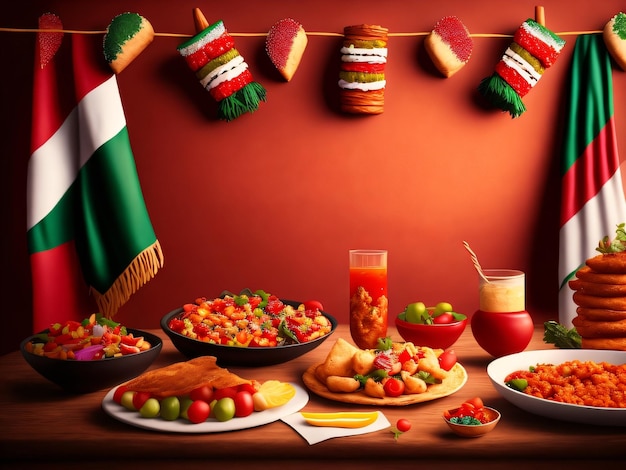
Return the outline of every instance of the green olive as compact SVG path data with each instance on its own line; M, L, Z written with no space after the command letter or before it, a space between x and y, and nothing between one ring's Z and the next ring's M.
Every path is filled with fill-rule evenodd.
M177 419L180 415L180 410L181 406L180 401L176 396L165 397L161 402L161 407L160 414L162 419L169 421L173 421Z
M144 418L154 418L158 416L160 411L160 405L159 401L155 398L150 398L140 407L139 414Z
M424 316L427 311L425 304L422 302L415 302L407 305L405 312L406 321L410 323L423 323Z
M136 409L134 405L133 404L133 398L136 392L132 391L125 391L122 396L120 401L122 405L123 406L127 409L132 411L136 411Z
M451 304L447 302L439 302L435 307L433 312L433 316L437 316L447 312L453 312L453 308Z

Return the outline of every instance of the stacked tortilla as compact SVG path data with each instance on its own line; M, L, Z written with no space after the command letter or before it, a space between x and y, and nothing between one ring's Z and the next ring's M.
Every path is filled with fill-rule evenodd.
M375 25L368 25L364 24L345 27L343 46L341 50L341 69L339 74L340 100L340 107L343 112L361 114L381 114L384 110L384 91L386 86L385 69L387 58L387 51L388 29Z
M582 347L592 349L603 349L626 350L626 252L600 254L587 260L585 265L578 270L575 278L569 282L569 286L574 290L573 299L577 307L577 316L571 321L582 338Z

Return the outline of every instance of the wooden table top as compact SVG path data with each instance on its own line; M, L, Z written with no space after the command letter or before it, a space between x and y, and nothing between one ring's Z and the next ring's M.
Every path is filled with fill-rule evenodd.
M330 439L311 446L288 425L281 421L246 430L205 434L177 434L144 430L122 423L107 415L100 406L107 390L81 395L69 395L31 369L18 351L0 357L0 427L1 431L0 456L3 468L23 468L28 462L63 468L109 468L122 462L126 468L158 468L184 462L186 468L203 467L218 462L231 468L253 468L278 461L282 468L313 468L331 461L343 468L417 468L421 465L433 465L437 468L498 468L524 461L532 464L534 468L587 468L601 460L622 465L626 462L626 427L594 426L557 421L527 413L501 398L491 384L485 368L492 358L477 345L469 327L453 347L468 373L467 384L454 395L428 402L402 407L375 408L334 402L311 394L305 411L347 411L380 409L393 425L400 418L409 418L413 428L395 441L389 429L359 436ZM457 437L449 431L441 416L443 410L456 407L463 401L479 395L486 404L501 411L502 419L494 431L479 438L469 439ZM322 362L338 337L350 340L348 325L339 325L334 335L315 350L288 363L262 368L229 368L243 377L262 381L272 379L302 383L301 376L310 365ZM160 330L153 332L164 339L163 350L151 368L161 367L185 359ZM528 350L551 348L542 341L543 327L538 325ZM389 334L395 339L401 339L392 327Z

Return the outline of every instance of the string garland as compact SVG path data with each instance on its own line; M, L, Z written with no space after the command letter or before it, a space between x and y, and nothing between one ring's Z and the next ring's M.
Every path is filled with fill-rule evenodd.
M106 34L107 30L80 30L58 29L20 28L0 27L0 32L44 33L90 34ZM475 38L512 38L513 34L487 33L470 33L469 36ZM389 33L388 37L412 37L427 36L431 31L425 32L405 32ZM577 31L555 32L560 36L573 36L602 33L602 30L591 30L589 31ZM240 32L228 32L232 37L266 37L268 33ZM344 33L328 32L310 32L306 31L306 36L337 37L343 37ZM193 34L177 33L163 33L155 32L154 37L164 37L187 38L193 37Z

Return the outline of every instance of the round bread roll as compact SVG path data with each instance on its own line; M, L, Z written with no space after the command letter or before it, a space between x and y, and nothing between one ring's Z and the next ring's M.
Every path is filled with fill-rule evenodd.
M598 273L619 274L626 274L626 252L619 252L617 253L609 253L601 254L591 258L587 259L586 264L594 271Z
M626 311L619 311L607 309L599 309L579 307L577 309L577 314L581 317L588 320L599 321L603 321L626 320Z
M117 74L121 73L153 40L154 36L154 31L150 22L144 17L136 13L131 13L127 12L119 15L114 18L109 25L103 41L104 52L105 58L113 71Z
M579 316L573 318L572 323L576 328L577 332L584 338L603 338L626 337L626 320L606 321L595 321L587 320Z
M271 61L287 82L290 81L298 68L308 42L308 39L305 31L301 24L290 18L286 18L278 21L270 28L266 40L266 51Z
M440 73L447 78L452 76L466 65L470 58L473 47L473 41L466 26L455 16L446 16L437 22L433 30L427 36L424 42L424 46L433 63Z
M602 297L589 295L576 291L573 295L573 300L576 305L587 308L604 309L622 311L626 311L626 297Z
M612 338L586 338L582 337L582 349L594 349L613 350L617 350L626 351L626 337Z
M583 266L577 271L576 276L577 278L585 281L592 282L600 284L613 284L626 285L626 274L622 274L614 273L610 274L604 273L598 273L594 271L588 266Z
M626 71L626 13L620 12L608 21L603 30L603 38L608 51L620 68L624 71Z
M574 279L568 282L571 289L588 295L602 297L617 297L626 296L626 285L620 284L611 284L595 283L578 279Z

